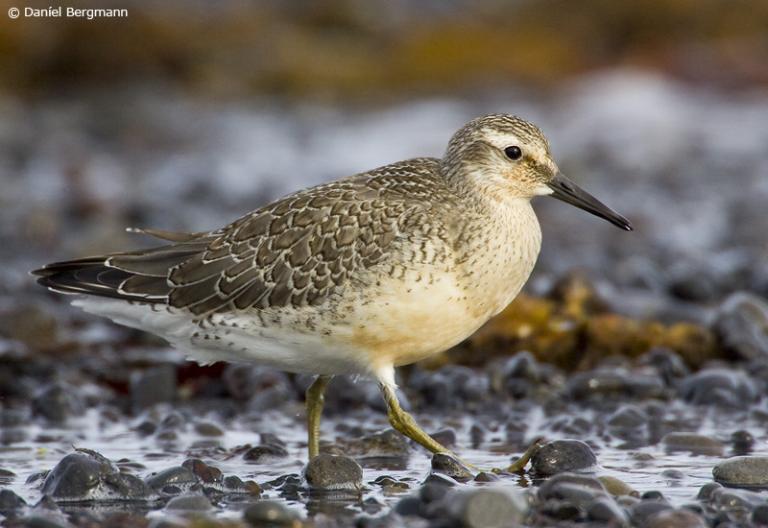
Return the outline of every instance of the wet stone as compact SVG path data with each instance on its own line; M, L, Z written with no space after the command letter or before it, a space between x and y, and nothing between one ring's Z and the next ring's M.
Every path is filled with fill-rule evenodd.
M528 505L522 493L517 490L484 488L463 493L454 507L454 517L464 526L468 528L489 528L513 526L521 524L527 515Z
M615 497L630 496L638 496L639 494L635 489L623 481L613 476L602 475L596 478L605 488L608 493Z
M199 481L191 469L183 466L175 466L153 474L145 479L145 483L154 490L168 492L173 490L168 488L175 488L180 490L187 489Z
M728 297L719 308L713 325L713 329L725 348L742 359L768 361L768 302L758 296L745 292L737 292Z
M188 459L182 463L182 467L189 469L196 476L203 482L207 484L214 484L221 483L223 479L222 471L217 468L209 465L199 459Z
M465 482L474 478L474 474L469 469L453 456L445 453L437 453L432 456L431 466L433 471L446 475L460 482Z
M361 466L353 459L345 456L321 454L310 461L305 468L304 476L310 488L314 490L345 491L358 491L362 489L362 478L363 474Z
M646 526L646 522L653 516L663 511L673 510L672 506L663 501L656 501L647 500L639 502L629 509L631 524L639 526Z
M45 389L34 397L32 404L33 414L50 422L60 424L65 422L69 417L82 415L84 411L84 406L76 391L73 387L56 384Z
M683 509L675 510L663 510L648 516L643 524L644 528L707 528L708 524L703 517L693 512Z
M496 474L484 471L481 471L475 475L474 481L477 482L486 483L491 482L495 482L500 480Z
M721 462L714 467L713 472L714 479L718 482L726 486L753 488L763 488L768 487L768 457L764 456L736 456Z
M683 399L696 405L716 405L738 409L742 409L746 403L754 402L758 395L758 391L751 379L741 372L718 368L712 368L703 370L684 379L680 386L680 394Z
M145 498L149 493L149 489L141 480L134 476L120 473L118 468L107 459L96 452L85 450L79 450L76 452L65 456L46 477L42 487L42 492L60 500L127 500Z
M712 495L716 490L720 490L724 487L722 485L716 482L710 482L705 484L700 488L696 498L699 500L707 502L710 501Z
M266 464L287 458L289 455L288 450L279 445L267 444L254 447L250 449L243 454L243 459L253 463Z
M595 478L583 475L568 473L562 473L552 477L543 483L540 487L537 494L540 501L544 502L551 501L563 502L580 509L585 507L597 497L606 496L606 491L603 485Z
M688 375L690 371L678 353L666 348L654 348L638 360L639 364L653 367L658 373L666 385L672 387L681 379Z
M628 526L628 515L612 500L606 497L598 497L587 506L586 511L588 520L594 521L605 525L614 526Z
M404 436L393 429L387 429L382 431L370 434L350 440L343 445L344 452L352 456L367 457L405 457L409 455L409 447L407 439Z
M752 511L751 518L752 523L758 526L768 526L768 504L759 505Z
M755 437L748 431L742 429L731 434L731 442L733 451L735 455L746 455L750 453L755 443Z
M566 386L566 392L572 398L579 401L602 403L606 402L606 397L640 399L665 398L666 394L664 385L659 377L646 374L628 372L620 369L610 368L603 368L573 375Z
M589 469L596 465L597 460L591 449L586 443L576 440L557 440L543 445L534 455L531 460L531 465L535 473L540 476L546 476L564 472Z
M203 495L182 495L171 499L166 506L166 510L189 511L205 511L209 510L213 507L209 499Z
M251 526L260 528L266 526L292 526L299 516L283 504L276 501L262 500L248 506L243 513L243 520Z
M10 489L2 489L0 492L0 514L8 516L9 513L22 508L26 505L25 501Z
M455 430L448 428L435 432L430 435L433 439L445 447L450 448L455 446L457 440Z
M724 445L719 441L713 438L707 436L694 433L668 433L662 440L663 445L668 453L681 452L688 452L693 454L713 456L718 456L722 454L724 450Z
M195 424L195 432L201 436L212 437L218 437L223 435L224 431L220 427L215 424L208 422L199 422Z

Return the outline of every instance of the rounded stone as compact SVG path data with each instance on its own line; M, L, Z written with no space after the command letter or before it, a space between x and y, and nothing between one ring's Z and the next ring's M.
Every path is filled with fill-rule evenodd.
M433 471L446 475L460 482L465 482L474 478L473 473L456 458L446 453L437 453L432 456L431 466Z
M151 488L155 490L160 490L167 486L176 486L182 488L191 486L197 482L197 478L191 469L183 466L175 466L153 474L145 479L146 484Z
M189 511L206 511L212 508L212 505L209 499L203 495L182 495L171 499L166 506L166 510Z
M537 475L546 476L569 471L585 470L594 467L597 462L596 457L589 446L585 443L577 440L556 440L542 446L534 455L531 460L532 469Z
M614 501L606 497L597 497L587 508L587 516L589 520L595 521L607 526L625 526L629 523L627 516L623 509L618 506Z
M26 502L14 492L9 489L2 489L0 492L0 513L4 514L21 508L25 506Z
M707 528L708 525L704 518L697 514L688 510L682 509L676 510L663 510L650 515L643 524L644 528Z
M486 488L475 490L464 495L459 507L459 518L462 526L470 528L489 528L513 526L519 525L524 519L528 510L527 502L520 492L511 490Z
M288 451L280 445L266 444L251 448L243 454L243 459L251 462L264 464L273 462L282 459L287 458L289 455Z
M272 526L292 526L299 516L281 503L276 501L263 500L250 505L244 510L243 517L244 521L250 525L255 527Z
M726 486L754 488L768 487L768 456L736 456L728 459L716 465L713 470L714 479L718 482Z
M717 456L722 455L724 448L723 442L707 436L694 433L675 432L665 435L662 441L666 451L669 453L678 452L688 452L694 454L713 456Z
M362 489L362 482L363 472L361 467L354 459L341 455L322 454L312 459L305 468L304 476L310 488L317 490L343 490L358 491Z

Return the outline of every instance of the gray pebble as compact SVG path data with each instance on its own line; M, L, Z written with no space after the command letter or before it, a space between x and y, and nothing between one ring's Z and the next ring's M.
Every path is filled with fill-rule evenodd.
M742 487L768 487L768 457L764 456L740 456L733 457L721 462L714 467L713 472L714 479L718 482L727 486Z
M466 528L489 528L515 526L521 524L527 515L528 503L520 491L511 489L491 488L484 488L462 493L452 507L455 518Z
M697 514L688 510L682 509L673 510L667 509L655 513L649 516L643 524L643 528L707 528L708 525L704 518Z
M243 517L244 521L252 526L260 528L266 526L291 526L298 519L298 515L280 502L267 500L262 500L250 505L244 510Z
M629 525L628 517L624 510L617 505L614 501L607 497L598 497L589 504L586 510L588 519L606 525L617 527L624 527Z
M719 308L713 325L713 329L726 349L743 359L768 361L768 303L763 299L748 292L737 292L728 297Z
M145 484L135 476L121 473L118 468L102 455L92 451L81 449L76 452L65 456L47 475L41 489L43 493L49 495L58 500L99 500L132 499L144 498L149 494L149 490Z
M166 506L166 510L195 511L206 511L211 509L212 505L209 499L203 495L182 495L171 499Z
M598 461L591 449L586 443L576 440L556 440L542 446L534 455L531 460L533 471L540 476L546 476L569 471L584 470L594 467Z
M45 389L36 395L32 402L33 414L53 423L60 424L65 422L69 417L82 415L84 411L84 405L74 388L72 387L59 384L55 384Z
M711 368L703 370L684 379L680 385L680 394L686 401L698 405L715 405L739 409L743 408L745 404L755 401L759 394L752 380L741 372L720 368Z
M19 509L25 506L26 502L14 492L9 489L2 489L0 492L0 514L7 515L11 512Z
M310 488L316 490L341 490L358 491L362 489L362 468L354 459L340 455L321 454L310 461L305 468L304 476Z
M253 463L266 464L274 462L278 460L284 459L289 456L288 450L279 445L271 444L266 444L251 448L243 454L243 459Z
M168 486L173 486L182 489L187 488L199 481L191 469L183 466L175 466L153 474L145 479L145 483L151 488L158 491Z
M431 466L433 471L446 475L460 482L465 482L474 478L474 474L458 460L449 454L443 453L437 453L432 456Z
M662 441L666 451L669 453L678 452L688 452L694 454L713 456L723 455L724 447L723 443L713 438L703 435L692 433L675 432L665 435Z

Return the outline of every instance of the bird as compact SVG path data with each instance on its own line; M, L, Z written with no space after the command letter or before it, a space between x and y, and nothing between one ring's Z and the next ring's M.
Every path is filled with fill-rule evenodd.
M201 364L224 362L258 364L315 377L306 391L307 445L310 461L320 453L320 425L326 387L335 375L361 375L378 382L392 427L433 453L451 453L420 427L398 401L395 369L443 352L467 338L517 297L534 268L542 242L541 228L530 201L536 197L549 195L593 214L629 232L632 224L562 174L552 156L548 140L537 126L515 115L497 113L471 119L452 136L442 158L424 157L405 160L299 191L249 212L226 226L211 231L187 233L150 229L132 229L163 241L159 246L51 263L31 272L40 284L56 292L74 295L73 305L126 326L157 334Z

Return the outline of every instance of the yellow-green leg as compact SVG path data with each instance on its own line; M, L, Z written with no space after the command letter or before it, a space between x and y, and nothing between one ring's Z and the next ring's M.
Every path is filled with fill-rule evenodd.
M516 461L511 464L505 471L511 473L518 473L523 471L525 467L533 456L539 449L544 442L544 438L537 438Z
M382 382L380 385L384 399L386 403L388 411L388 418L391 424L397 431L421 445L433 453L445 453L453 455L449 450L436 441L428 434L420 428L413 417L408 413L402 409L397 398L395 390L391 385Z
M308 388L305 394L308 429L308 448L310 460L319 454L319 445L320 423L324 402L324 395L326 387L331 380L333 376L319 375L315 380Z

